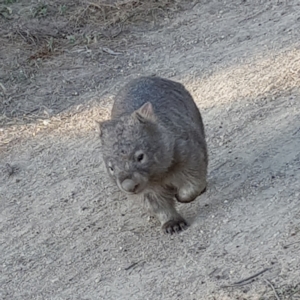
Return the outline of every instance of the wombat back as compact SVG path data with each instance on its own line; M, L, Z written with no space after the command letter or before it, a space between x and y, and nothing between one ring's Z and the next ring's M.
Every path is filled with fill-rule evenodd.
M196 126L204 138L204 127L200 113L191 95L190 94L181 83L158 77L141 77L131 81L125 85L123 89L116 95L111 115L112 119L116 119L125 114L129 114L136 110L149 101L153 106L154 112L160 120L172 129L172 126L179 123L181 127L189 128L192 126Z

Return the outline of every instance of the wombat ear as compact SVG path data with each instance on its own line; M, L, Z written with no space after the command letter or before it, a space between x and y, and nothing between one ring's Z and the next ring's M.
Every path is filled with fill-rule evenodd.
M95 126L97 134L98 132L99 137L102 137L103 135L104 129L105 131L105 126L106 122L105 121L103 122L95 121Z
M102 128L102 123L97 121L95 121L95 127L97 134L98 132L99 137L101 137L103 132L101 126Z
M150 121L154 122L156 119L156 117L153 108L152 104L149 102L147 102L144 104L138 109L134 112L135 116L137 117L139 121L143 122L144 121Z

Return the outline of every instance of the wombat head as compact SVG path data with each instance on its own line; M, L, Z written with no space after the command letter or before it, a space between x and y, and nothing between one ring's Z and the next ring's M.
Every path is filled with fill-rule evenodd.
M165 127L161 126L153 110L152 104L148 102L130 115L125 115L116 120L112 120L99 123L100 133L100 137L103 148L103 156L108 173L118 186L120 190L128 194L138 194L144 191L153 182L161 180L171 165L173 157L174 140L167 134Z

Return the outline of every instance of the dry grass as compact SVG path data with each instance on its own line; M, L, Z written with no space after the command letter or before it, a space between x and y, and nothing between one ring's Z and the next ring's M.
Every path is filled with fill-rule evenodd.
M154 22L159 19L181 8L175 0L164 0L160 1L152 0L109 0L103 1L99 0L89 1L68 1L64 0L60 1L23 1L21 10L14 0L6 0L0 9L5 15L0 21L0 30L1 36L10 37L16 36L33 45L42 44L50 38L56 39L56 43L63 44L64 40L74 39L78 43L88 40L105 38L112 39L116 37L124 30L124 26L131 24L138 25L141 21L145 24ZM182 5L186 1L181 1Z
M124 40L124 36L130 31L130 26L137 26L141 23L150 25L157 20L180 8L174 0L157 1L153 0L145 1L141 0L73 1L21 1L5 0L0 3L0 59L0 125L6 126L10 124L16 124L18 120L22 119L22 124L43 117L43 113L40 112L41 108L46 103L40 102L38 106L32 99L35 94L34 77L41 76L54 68L59 71L61 65L65 64L69 68L80 68L81 63L73 63L80 51L88 51L88 47L93 48L94 53L99 56L102 64L107 66L107 70L102 70L108 74L114 67L113 47L117 49ZM69 105L59 107L55 113L62 111ZM105 58L103 54L106 50L108 53ZM62 56L56 61L54 59L58 56ZM55 87L50 88L52 94ZM125 40L129 40L128 34ZM76 82L76 87L80 88ZM63 102L67 103L68 99Z
M90 23L96 24L100 24L107 27L120 23L142 21L148 21L151 16L153 21L160 15L164 14L169 10L175 10L178 8L177 1L171 0L165 0L159 1L153 0L149 1L141 0L111 0L101 1L87 1L76 9L76 12L70 19L78 24Z
M0 49L0 57L8 55L3 49L9 52L24 43L30 47L30 54L24 53L28 60L47 59L75 46L89 44L103 40L107 43L114 44L118 43L117 37L122 33L130 31L130 26L139 26L142 22L144 26L153 27L153 24L162 19L169 14L182 8L175 0L164 0L160 1L152 0L120 0L68 1L64 0L60 1L23 1L20 3L15 0L3 0L0 4L0 44L4 45ZM181 1L181 5L187 1Z

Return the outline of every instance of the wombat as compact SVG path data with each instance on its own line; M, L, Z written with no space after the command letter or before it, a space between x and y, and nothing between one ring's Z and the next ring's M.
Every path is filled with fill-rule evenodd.
M103 150L103 157L108 173L120 190L129 195L141 195L148 209L155 214L161 223L164 232L171 234L181 231L187 227L187 221L175 210L175 199L180 202L187 203L192 201L206 190L206 183L208 161L207 148L204 127L201 115L191 95L181 83L158 77L140 77L133 80L123 87L115 97L110 120L99 123L100 138Z

